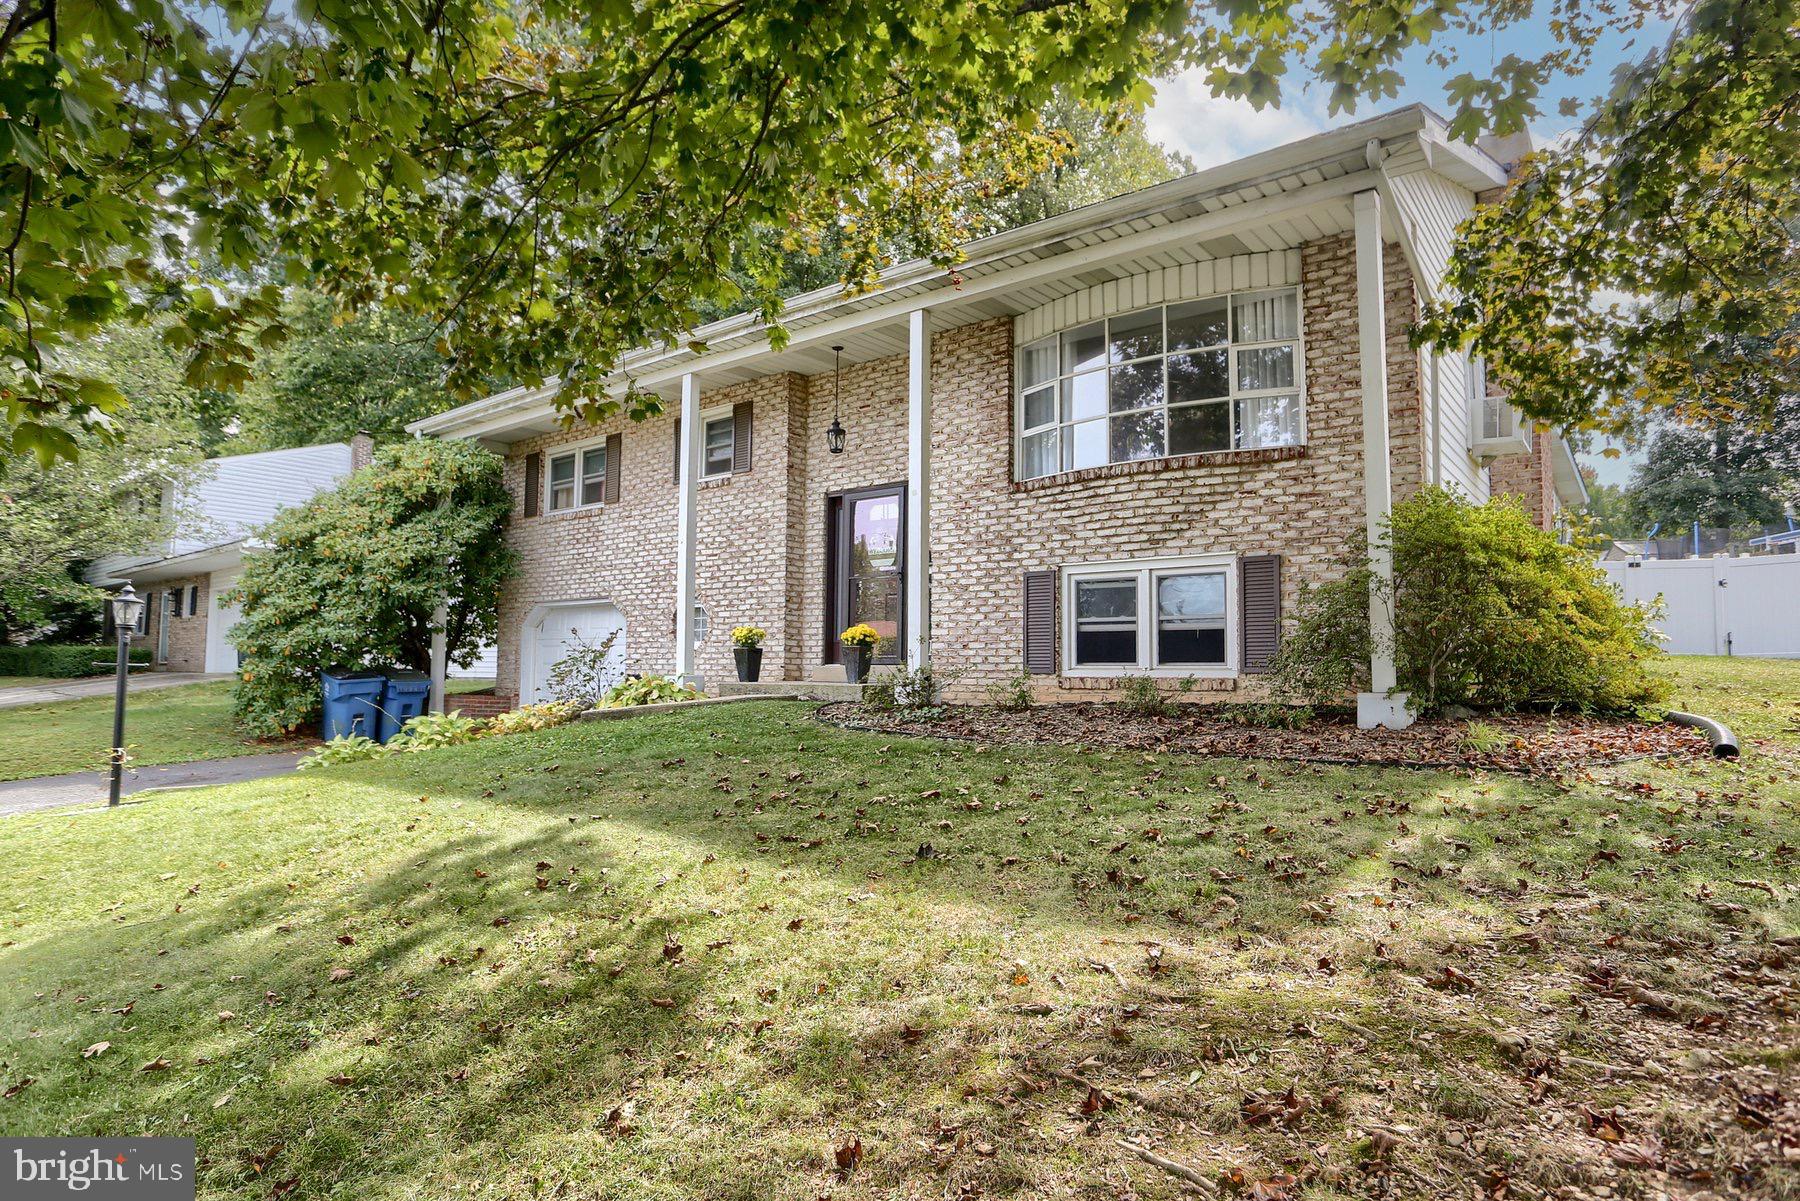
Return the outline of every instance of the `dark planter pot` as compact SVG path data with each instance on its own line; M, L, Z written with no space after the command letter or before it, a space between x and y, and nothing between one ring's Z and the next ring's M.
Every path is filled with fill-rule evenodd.
M759 681L763 652L763 648L738 646L733 648L739 682L755 682Z
M841 652L847 680L852 683L862 684L867 682L871 659L871 648L864 646L855 646L841 645Z

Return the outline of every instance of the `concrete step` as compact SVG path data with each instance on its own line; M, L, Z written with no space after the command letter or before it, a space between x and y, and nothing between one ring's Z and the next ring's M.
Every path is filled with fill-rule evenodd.
M748 683L732 680L718 682L717 690L720 697L785 697L829 701L858 701L862 700L863 686L842 682L812 681L766 681Z

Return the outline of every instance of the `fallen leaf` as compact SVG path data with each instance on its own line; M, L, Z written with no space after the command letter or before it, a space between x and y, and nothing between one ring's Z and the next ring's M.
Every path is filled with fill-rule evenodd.
M107 1041L99 1041L83 1049L80 1056L85 1059L93 1058L102 1054L110 1048L111 1044Z
M834 1156L837 1173L840 1179L847 1179L860 1163L864 1155L864 1149L859 1137L834 1150Z

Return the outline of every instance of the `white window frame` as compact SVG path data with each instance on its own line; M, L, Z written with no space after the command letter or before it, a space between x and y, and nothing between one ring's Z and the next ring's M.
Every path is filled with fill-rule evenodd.
M1164 455L1120 462L1152 462L1196 454L1218 454L1258 448L1240 447L1239 406L1241 401L1296 395L1298 438L1278 448L1308 444L1305 298L1300 284L1215 293L1141 307L1074 324L1015 347L1013 472L1015 481L1044 479L1101 466L1115 465L1109 454L1106 464L1063 468L1063 434L1077 424L1063 420L1061 396L1063 382L1078 376L1061 371L1061 339L1066 332L1099 323L1104 347L1111 347L1111 324L1157 309L1162 313L1163 350L1159 354L1114 363L1108 359L1100 366L1079 374L1102 374L1109 392L1107 412L1093 421L1110 422L1110 418L1160 410L1164 415ZM1169 388L1167 362L1172 354L1190 354L1223 349L1226 355L1227 392L1209 403L1226 404L1230 446L1211 451L1171 453L1168 449ZM1276 293L1292 293L1295 299L1297 328L1294 339L1237 342L1234 338L1236 301ZM1227 338L1223 344L1171 352L1167 344L1167 309L1210 300L1224 300L1227 317ZM1110 408L1110 381L1113 368L1159 360L1163 367L1162 401L1159 405L1113 413ZM1240 351L1290 346L1295 347L1295 376L1292 388L1240 389L1237 357ZM1055 470L1036 476L1023 475L1023 454L1026 438L1058 430L1057 463ZM1027 350L1051 342L1058 356L1056 374L1046 383L1025 387L1023 366ZM1026 428L1025 395L1048 386L1053 390L1052 421ZM1210 402L1200 401L1175 406L1189 407Z
M1530 439L1521 426L1518 413L1505 395L1489 392L1485 359L1471 354L1468 359L1469 432L1471 451L1478 459L1483 459L1530 452ZM1489 435L1487 423L1491 405L1496 418L1504 417L1504 428L1497 420L1495 433Z
M542 486L541 511L549 516L603 508L605 504L605 481L608 468L606 461L606 436L601 436L545 450ZM558 459L574 458L574 474L572 480L574 504L560 508L554 507L554 464ZM581 469L587 453L598 448L602 454L602 467L599 475L601 500L585 504L581 502L582 486L585 477Z
M1233 678L1240 674L1240 613L1238 555L1230 551L1194 555L1066 565L1061 569L1062 651L1063 676L1110 678L1145 675L1160 678ZM1155 583L1161 577L1211 571L1222 572L1225 582L1225 662L1217 665L1161 665L1156 663L1155 612ZM1135 577L1137 584L1137 661L1128 665L1081 665L1076 658L1075 600L1078 581L1109 580Z
M701 481L726 478L735 472L735 414L733 406L719 406L700 412L700 449ZM721 421L726 422L730 430L732 450L731 460L724 470L708 470L706 447L707 433L710 426Z

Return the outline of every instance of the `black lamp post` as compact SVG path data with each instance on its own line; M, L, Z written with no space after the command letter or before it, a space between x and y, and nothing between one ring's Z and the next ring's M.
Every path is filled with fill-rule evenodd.
M117 642L115 706L111 761L109 806L117 806L120 802L124 748L124 720L129 662L129 640L146 605L128 582L122 590L110 600Z
M839 411L841 376L841 353L844 348L840 345L831 347L834 353L834 403L833 420L826 432L826 436L828 452L835 455L843 452L845 443L845 431L839 420Z

